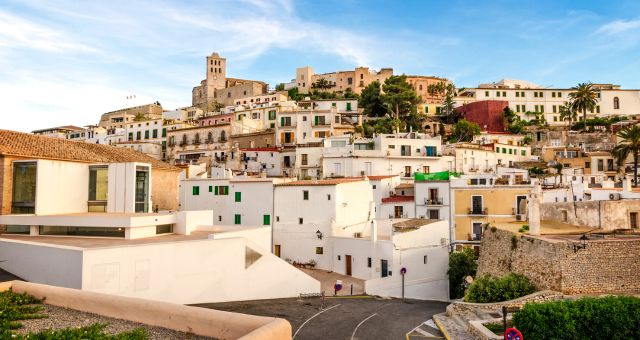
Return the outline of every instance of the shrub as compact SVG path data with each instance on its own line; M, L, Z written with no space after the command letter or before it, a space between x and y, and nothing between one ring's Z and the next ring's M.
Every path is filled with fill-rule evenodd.
M528 230L529 232L529 225L527 224L523 224L521 228L519 228L518 232L523 233L527 232Z
M449 268L447 273L449 278L450 297L453 299L462 297L464 293L463 283L466 276L470 276L474 277L476 275L477 267L475 252L471 248L467 248L460 252L454 252L449 255Z
M523 334L524 338L535 339L640 339L640 298L626 296L595 298L586 297L573 301L568 300L526 304L522 309L514 314L513 323Z
M464 300L468 302L484 303L499 302L515 299L535 292L535 287L526 276L514 273L510 273L502 277L497 277L487 274L475 280L468 289Z

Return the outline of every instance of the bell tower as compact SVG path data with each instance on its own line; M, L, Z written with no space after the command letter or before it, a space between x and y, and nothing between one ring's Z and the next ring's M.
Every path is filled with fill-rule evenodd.
M212 97L213 95L213 91L220 89L226 88L226 58L221 58L218 53L215 52L206 58L206 84L208 89L207 93L211 92Z

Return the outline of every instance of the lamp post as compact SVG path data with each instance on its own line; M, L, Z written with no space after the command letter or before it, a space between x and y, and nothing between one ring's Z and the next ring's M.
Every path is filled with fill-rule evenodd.
M583 234L579 239L580 243L576 244L575 242L573 246L574 248L574 252L576 252L580 249L586 249L586 248L588 244L587 242L589 239L586 234Z
M322 232L318 230L316 231L316 235L320 241L321 239L322 241L323 236Z

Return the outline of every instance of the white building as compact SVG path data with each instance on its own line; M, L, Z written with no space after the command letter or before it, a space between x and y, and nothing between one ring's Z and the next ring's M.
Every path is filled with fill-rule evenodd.
M416 133L402 133L395 135L378 135L372 139L358 139L352 142L349 137L339 137L329 138L324 141L323 160L323 177L347 177L377 175L398 175L406 179L412 178L415 172L428 173L454 169L453 157L442 155L441 136L434 137Z
M531 154L531 148L528 146L494 143L485 145L466 143L457 143L459 144L447 145L447 153L455 155L455 164L452 170L456 172L465 173L495 173L498 167L511 167L517 162L529 161L539 159Z
M509 102L509 107L522 118L528 120L534 117L525 116L525 112L542 113L549 125L564 125L568 123L560 120L560 107L569 101L569 94L574 90L567 88L550 88L519 80L503 79L495 83L487 84L481 84L476 88L466 88L458 94L455 100L460 105L476 101L491 100L501 100ZM598 90L598 104L595 110L587 114L588 119L597 116L602 117L618 115L635 117L640 114L640 90L622 89L618 85L606 84L594 84L594 88Z

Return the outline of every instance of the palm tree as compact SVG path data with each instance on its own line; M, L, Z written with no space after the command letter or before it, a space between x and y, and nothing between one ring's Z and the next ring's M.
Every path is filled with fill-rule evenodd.
M331 84L331 82L324 78L321 78L316 81L316 82L312 84L312 88L317 88L321 90L325 90L330 88L334 85Z
M559 107L560 119L562 121L568 120L569 122L569 129L571 129L572 123L573 121L577 121L577 112L573 109L571 105L567 104L566 104Z
M593 111L595 108L598 100L597 97L597 92L594 88L592 83L581 83L571 89L574 91L569 93L570 103L571 106L574 111L583 113L583 122L585 123L583 131L586 131L586 118L587 110Z
M637 183L638 171L638 161L640 150L640 126L634 125L635 126L628 127L618 132L618 136L623 140L613 149L613 152L620 157L625 156L625 159L630 153L633 157L634 167L634 182L633 186L637 188L638 182ZM624 165L624 161L617 158L616 159L619 163L619 165L621 161Z
M617 169L618 174L623 175L625 174L625 165L629 154L629 150L621 145L618 145L612 149L611 152L612 157L614 158Z

